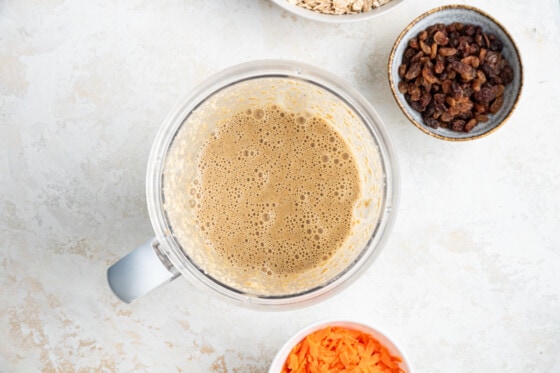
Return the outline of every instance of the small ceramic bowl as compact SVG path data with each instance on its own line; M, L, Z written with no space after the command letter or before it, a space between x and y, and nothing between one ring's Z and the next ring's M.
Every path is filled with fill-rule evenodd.
M522 88L523 80L523 72L521 59L518 49L510 35L502 25L491 16L478 9L465 5L448 5L433 9L421 15L413 21L404 29L395 42L389 58L388 75L391 89L396 102L409 120L422 131L436 138L452 141L460 141L471 140L483 137L503 126L517 105ZM425 124L421 114L413 109L409 104L402 93L398 90L398 84L401 79L398 74L398 69L402 62L402 58L410 39L418 35L422 31L435 24L441 23L447 25L456 22L460 22L466 25L471 24L481 26L484 33L493 34L503 43L502 55L507 59L513 69L514 77L512 82L505 87L503 104L500 110L495 114L490 114L487 122L480 122L469 132L460 132L445 128L439 128L435 129Z
M308 335L314 332L325 328L329 326L334 326L361 331L370 335L387 348L387 349L392 356L398 356L401 360L399 367L406 373L413 373L413 367L401 348L383 332L376 328L365 324L353 321L327 320L312 324L300 330L287 341L280 349L276 355L271 365L268 373L280 373L289 354L296 345Z
M405 0L392 0L382 6L369 10L371 11L349 14L338 15L332 14L327 14L312 10L293 4L287 0L271 0L282 8L297 16L315 21L335 23L345 23L361 21L371 19L381 15L401 4Z

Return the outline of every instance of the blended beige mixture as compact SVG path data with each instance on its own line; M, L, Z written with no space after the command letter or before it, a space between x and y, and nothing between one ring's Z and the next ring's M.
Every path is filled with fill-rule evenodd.
M238 113L209 137L202 150L198 162L198 177L191 186L189 203L194 212L196 225L208 243L220 256L234 267L244 272L259 271L281 278L313 268L333 255L350 233L354 206L360 194L360 178L356 161L347 143L324 119L306 114L291 113L277 106L270 106Z

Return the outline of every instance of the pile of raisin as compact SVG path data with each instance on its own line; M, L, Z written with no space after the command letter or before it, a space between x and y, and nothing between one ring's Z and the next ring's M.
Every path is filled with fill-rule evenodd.
M434 24L409 41L398 70L401 80L398 84L398 88L412 108L421 113L425 124L433 128L447 128L461 132L469 132L480 122L488 121L488 115L497 113L502 106L505 86L513 81L513 70L509 63L502 55L503 44L495 35L483 32L482 27L470 24L453 23L448 25Z

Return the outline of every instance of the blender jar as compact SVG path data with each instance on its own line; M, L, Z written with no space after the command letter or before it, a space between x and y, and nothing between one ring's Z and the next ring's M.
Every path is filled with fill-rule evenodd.
M321 300L347 286L365 270L380 253L388 238L394 222L399 192L398 166L392 145L381 120L371 105L349 85L332 74L312 66L292 61L266 60L246 63L229 68L213 76L197 88L167 117L156 136L148 163L147 180L147 204L156 238L139 247L109 268L108 279L112 290L123 301L130 302L148 291L181 275L210 292L239 304L270 309L302 306ZM343 137L352 149L360 171L361 195L354 208L354 224L350 235L343 245L325 264L291 277L289 281L273 281L258 272L240 274L227 268L198 231L194 220L187 187L196 179L198 157L204 143L222 120L251 107L261 107L267 105L277 105L291 112L305 112L326 118L331 126Z

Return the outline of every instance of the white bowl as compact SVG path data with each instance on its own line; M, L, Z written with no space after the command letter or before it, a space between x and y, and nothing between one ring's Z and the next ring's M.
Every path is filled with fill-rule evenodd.
M306 336L314 332L330 326L336 326L360 331L369 334L385 346L391 355L401 358L400 368L406 373L413 373L412 365L402 350L388 335L377 328L359 322L339 320L325 320L310 325L303 328L290 338L280 349L276 355L269 369L269 373L277 373L281 372L285 362L291 350Z
M291 3L287 0L271 0L282 8L297 16L315 21L337 23L346 23L367 20L381 15L401 4L405 0L391 0L390 2L379 7L366 12L351 14L336 15L332 14L325 14L320 12L307 9Z

